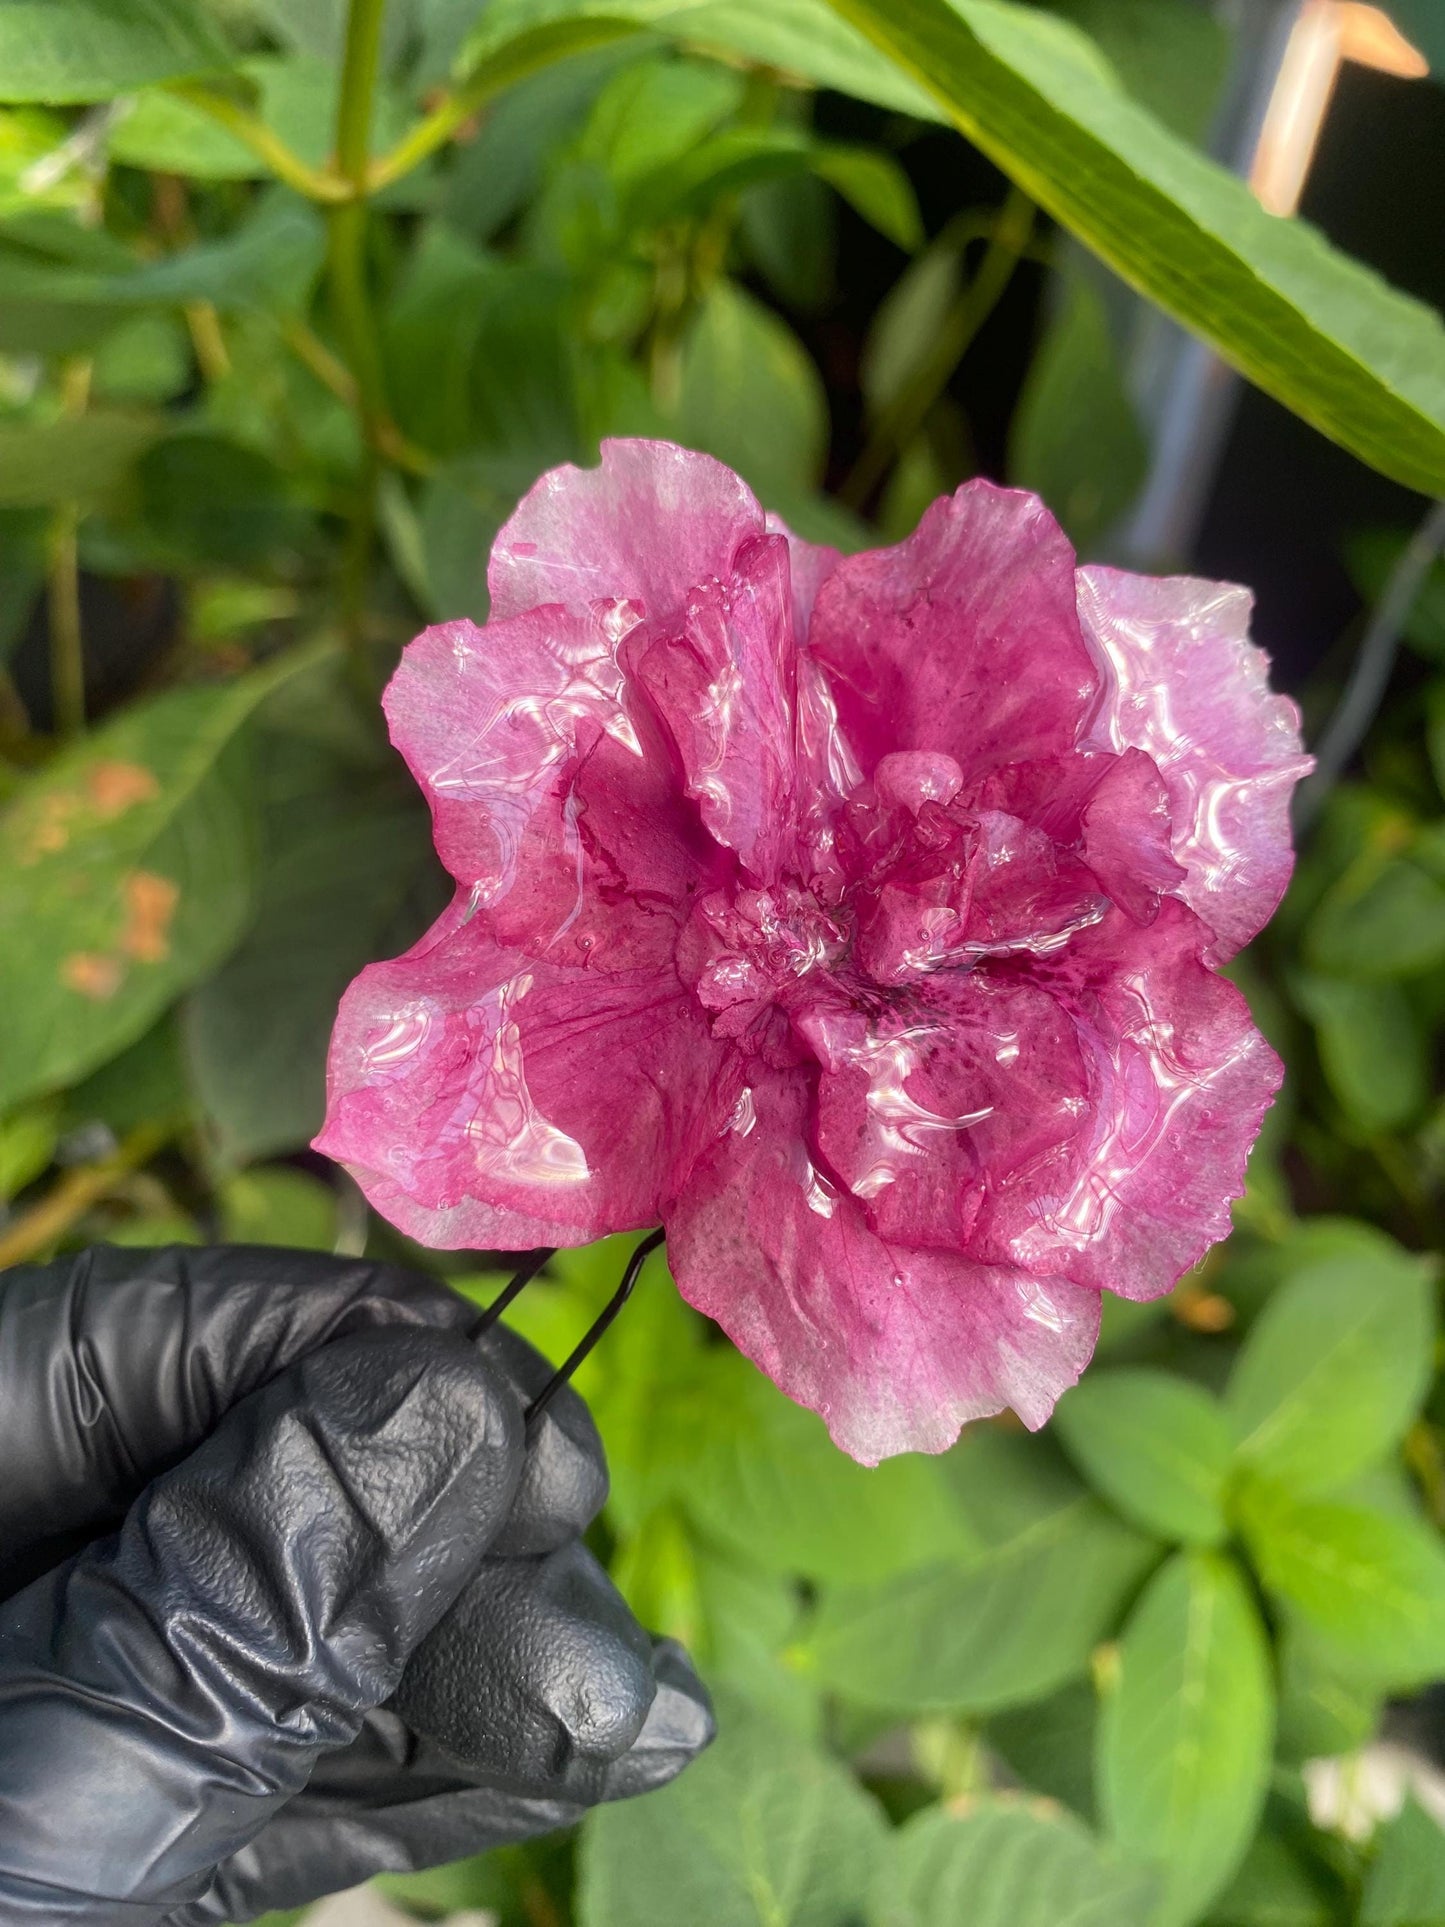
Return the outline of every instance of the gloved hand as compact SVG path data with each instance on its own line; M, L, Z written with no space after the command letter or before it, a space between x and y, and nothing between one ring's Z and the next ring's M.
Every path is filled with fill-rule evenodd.
M298 1904L382 1870L414 1870L570 1823L590 1804L645 1791L670 1779L712 1736L707 1698L679 1648L650 1642L577 1537L603 1502L607 1476L591 1416L570 1390L555 1399L527 1444L521 1406L550 1376L542 1358L500 1327L475 1346L464 1334L474 1310L434 1281L388 1267L267 1248L107 1250L0 1275L0 1927L79 1922L199 1927Z

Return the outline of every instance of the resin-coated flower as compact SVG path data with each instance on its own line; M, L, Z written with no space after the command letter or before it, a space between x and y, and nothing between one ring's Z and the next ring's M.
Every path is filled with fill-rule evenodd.
M1293 705L1269 693L1240 589L1083 568L1037 498L974 481L932 506L909 541L846 559L792 538L718 461L657 442L612 442L597 470L559 469L540 480L498 538L490 565L491 621L440 624L412 643L385 697L393 737L431 801L439 853L459 885L453 907L405 957L368 967L345 996L333 1042L322 1149L349 1166L378 1210L424 1244L494 1248L566 1245L662 1222L678 1287L860 1459L948 1445L964 1421L1009 1406L1037 1427L1091 1355L1103 1287L1137 1299L1163 1293L1226 1229L1249 1147L1281 1073L1235 988L1212 970L1266 921L1289 876L1287 795L1304 768Z

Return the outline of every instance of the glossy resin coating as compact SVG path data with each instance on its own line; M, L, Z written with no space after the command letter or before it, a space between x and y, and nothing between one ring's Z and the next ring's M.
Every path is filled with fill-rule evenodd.
M368 967L345 996L335 1032L322 1149L349 1166L378 1210L425 1244L493 1248L572 1244L662 1222L679 1288L861 1460L949 1444L965 1421L1009 1406L1037 1427L1091 1355L1104 1287L1137 1299L1162 1294L1227 1228L1249 1147L1282 1073L1236 989L1213 970L1267 920L1290 874L1287 797L1305 769L1293 704L1269 692L1242 589L1084 568L1037 498L974 481L932 506L907 542L850 558L798 541L716 460L657 442L606 443L599 469L552 471L525 498L492 552L490 622L437 625L410 645L385 697L393 737L431 801L439 853L459 885L451 909L405 957Z

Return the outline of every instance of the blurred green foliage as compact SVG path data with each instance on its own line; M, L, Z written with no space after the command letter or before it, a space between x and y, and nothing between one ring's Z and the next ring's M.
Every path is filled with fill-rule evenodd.
M1023 260L1047 269L1041 326L1009 430L1010 477L1044 492L1086 554L1104 554L1149 458L1132 402L1118 298L1090 247L1302 414L1395 477L1445 488L1445 337L1436 321L1290 223L1268 222L1197 148L1230 53L1227 36L1190 0L701 0L146 0L0 0L0 341L0 1262L79 1244L233 1238L406 1257L487 1298L500 1272L404 1244L304 1148L320 1121L325 1046L338 995L362 963L408 944L443 900L424 811L382 735L376 689L423 620L486 613L486 551L519 494L551 463L591 459L604 433L660 433L721 455L802 533L849 547L902 532L974 459L951 378ZM1363 1845L1311 1824L1301 1763L1365 1743L1389 1698L1445 1676L1445 1399L1438 1374L1437 1263L1445 1220L1445 569L1436 568L1405 626L1408 650L1356 773L1323 801L1285 907L1238 974L1291 1073L1256 1154L1234 1237L1160 1305L1110 1304L1098 1361L1041 1435L984 1423L943 1456L858 1468L675 1295L660 1257L578 1383L598 1414L614 1479L598 1542L639 1615L690 1644L720 1700L722 1739L676 1786L557 1839L383 1884L418 1919L483 1907L512 1927L749 1927L1419 1927L1445 1921L1445 1836L1414 1804ZM560 1358L611 1293L628 1243L560 1255L513 1316L545 1353ZM1013 184L926 225L906 165L916 135L941 118L970 135ZM859 340L838 333L865 229L894 279ZM1381 595L1405 532L1368 529L1348 555L1365 601ZM814 89L853 93L867 138L833 139ZM376 49L371 93L342 86L343 54ZM1311 699L1323 715L1344 672L1331 658ZM1426 0L1399 15L1432 42Z

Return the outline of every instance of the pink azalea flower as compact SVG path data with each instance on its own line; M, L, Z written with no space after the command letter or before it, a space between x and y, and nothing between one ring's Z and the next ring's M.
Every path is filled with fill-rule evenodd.
M847 559L792 537L718 461L659 442L608 443L599 469L548 473L501 532L490 560L491 621L431 627L409 647L384 699L393 737L431 802L438 852L459 885L452 908L404 957L367 967L344 997L331 1050L328 1119L316 1145L350 1168L377 1209L424 1244L499 1249L571 1244L662 1222L679 1289L860 1460L948 1446L964 1422L1009 1406L1036 1428L1091 1356L1104 1288L1141 1300L1165 1292L1227 1228L1250 1146L1282 1070L1218 965L1266 922L1290 874L1287 796L1304 770L1294 705L1269 693L1243 589L1084 567L1038 499L975 480L932 506L907 542Z

